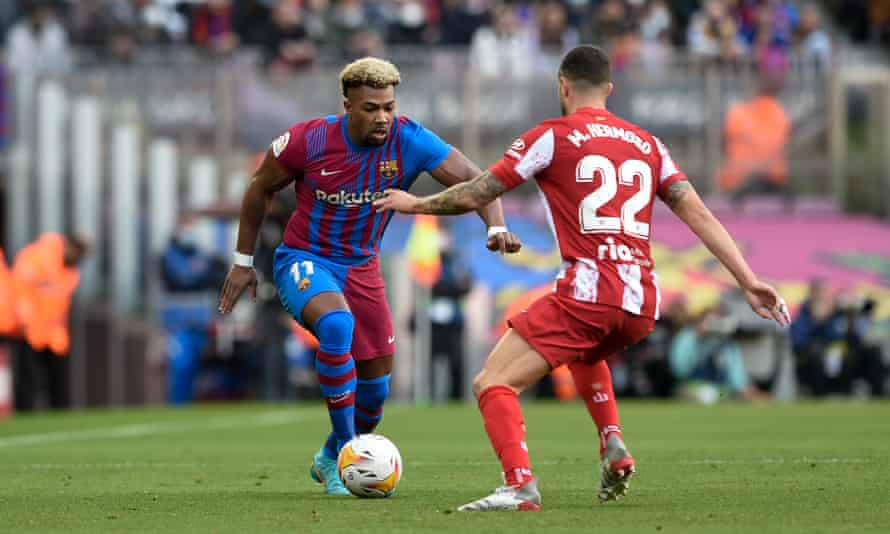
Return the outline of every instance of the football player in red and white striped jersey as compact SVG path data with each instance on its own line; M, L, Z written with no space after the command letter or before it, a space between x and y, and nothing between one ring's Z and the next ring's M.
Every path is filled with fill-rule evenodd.
M531 469L518 394L557 366L567 362L601 435L602 475L598 497L608 501L624 494L635 465L621 438L611 379L604 359L646 337L658 316L660 294L649 245L652 209L656 196L668 204L734 276L755 312L782 325L789 324L787 308L775 289L757 279L724 227L707 208L661 142L647 131L608 112L605 105L612 88L608 56L596 47L585 45L568 52L559 70L559 91L563 117L543 121L516 140L500 160L475 179L422 199L401 191L390 191L376 203L377 209L429 214L457 214L475 210L526 181L534 178L546 207L563 262L553 293L536 301L526 311L508 320L510 328L494 349L473 384L487 432L501 462L506 485L493 494L458 508L464 511L505 510L539 510L541 501Z

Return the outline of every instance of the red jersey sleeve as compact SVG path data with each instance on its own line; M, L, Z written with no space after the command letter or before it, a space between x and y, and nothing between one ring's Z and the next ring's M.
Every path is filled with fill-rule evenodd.
M306 144L304 135L306 127L306 123L298 123L278 137L271 145L272 152L276 159L288 170L296 174L302 174L307 160L306 153Z
M672 159L667 149L658 138L654 138L660 157L661 162L660 164L659 181L657 189L658 196L663 200L665 199L668 189L673 183L683 180L687 180L687 177L683 171L678 168Z
M552 126L539 125L525 133L513 142L502 158L490 167L489 171L503 183L508 189L512 189L549 167L553 159L555 144L555 136Z

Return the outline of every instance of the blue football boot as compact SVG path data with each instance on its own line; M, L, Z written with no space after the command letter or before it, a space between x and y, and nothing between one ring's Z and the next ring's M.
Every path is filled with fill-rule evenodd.
M349 495L349 492L340 479L337 466L337 461L326 456L322 449L313 457L313 464L310 469L310 475L314 481L325 486L325 492L330 495Z

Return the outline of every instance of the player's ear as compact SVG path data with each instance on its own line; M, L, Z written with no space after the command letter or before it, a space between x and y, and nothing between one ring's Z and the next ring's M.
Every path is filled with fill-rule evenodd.
M343 105L344 109L347 113L351 111L351 103L349 99L344 97L343 101Z
M607 90L606 95L607 97L611 95L613 91L614 87L614 84L611 82L609 82L607 86Z

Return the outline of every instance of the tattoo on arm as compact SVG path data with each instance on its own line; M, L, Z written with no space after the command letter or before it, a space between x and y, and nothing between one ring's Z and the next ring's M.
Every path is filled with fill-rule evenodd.
M664 200L667 205L673 210L679 202L689 191L693 190L692 184L685 180L681 180L670 185Z
M498 178L487 171L472 180L455 185L437 194L422 199L417 206L418 213L433 214L459 214L474 210L487 205L500 196L507 189Z

